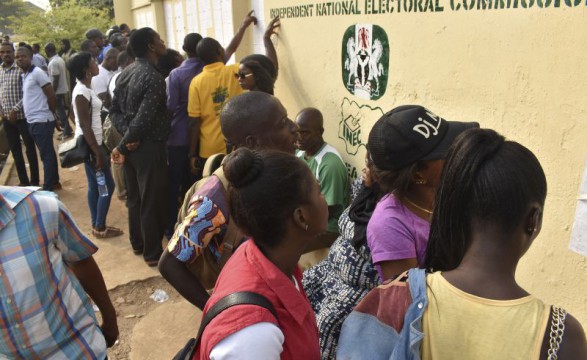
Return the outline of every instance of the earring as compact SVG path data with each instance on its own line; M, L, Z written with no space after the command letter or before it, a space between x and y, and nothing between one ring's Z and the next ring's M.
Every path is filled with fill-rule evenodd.
M307 223L305 226L305 231L308 231L309 226Z
M421 185L426 184L426 180L422 179L417 179L419 180L415 180L415 184Z
M536 228L528 227L527 230L530 235L532 235L536 230Z

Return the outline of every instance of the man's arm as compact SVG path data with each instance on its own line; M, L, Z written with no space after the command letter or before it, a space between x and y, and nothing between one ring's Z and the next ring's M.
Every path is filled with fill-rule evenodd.
M42 89L47 98L47 102L50 110L54 114L56 110L56 103L57 103L55 94L54 89L50 82L46 84L46 85L42 87Z
M113 346L119 334L115 309L109 297L103 277L101 272L92 256L91 256L80 261L74 262L68 264L70 268L75 275L86 292L98 307L102 315L102 323L101 328L105 338L108 347Z
M169 112L173 114L178 106L179 100L180 84L179 80L173 71L169 74L167 88L167 108Z
M201 310L203 310L206 303L210 296L197 277L192 274L186 266L186 264L178 260L165 249L159 262L158 268L163 277L187 300Z
M199 150L199 142L201 126L201 117L190 117L189 128L189 139L190 139L188 156L189 156L190 171L195 174L199 174L201 169L197 169Z
M252 15L254 11L252 9L247 15L243 21L237 32L225 50L225 55L224 62L226 63L234 53L240 44L247 28L251 23L257 24L257 20L255 16Z
M109 109L111 106L111 98L108 92L108 85L103 77L97 77L92 78L91 84L93 89L97 95L103 103L104 108Z
M278 16L277 16L271 20L267 27L263 38L266 55L274 64L277 71L278 69L278 61L276 51L273 43L270 37L274 34L277 35L275 30L280 27L280 20Z

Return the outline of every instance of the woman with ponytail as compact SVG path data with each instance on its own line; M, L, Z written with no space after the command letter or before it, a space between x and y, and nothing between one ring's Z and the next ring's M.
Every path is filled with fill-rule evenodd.
M373 340L375 344L385 343L387 349L367 358L440 360L459 359L561 359L587 359L587 344L583 330L578 321L561 308L547 305L523 289L514 278L519 261L540 233L547 190L545 174L539 162L532 152L518 143L506 139L491 129L471 129L460 135L449 152L436 199L425 263L427 275L423 270L411 270L405 275L373 290L349 317L343 326L338 355L343 359L358 359L352 348L353 342L362 340L357 334L369 324L358 322L357 313L376 313L376 309L370 308L366 305L372 298L380 299L380 306L394 304L375 316L384 326L379 327L380 337ZM403 322L411 331L401 328ZM370 347L363 341L362 346Z
M263 306L249 305L237 305L220 312L204 330L194 359L319 359L318 331L315 316L301 284L301 272L297 264L301 255L318 234L326 231L328 212L327 204L321 194L318 184L306 164L292 155L276 151L257 152L246 148L239 148L226 158L223 166L225 175L230 184L229 191L231 220L251 239L242 244L231 257L222 270L217 281L214 292L204 308L203 318L220 301L237 292L248 291L264 296L274 308L275 314Z

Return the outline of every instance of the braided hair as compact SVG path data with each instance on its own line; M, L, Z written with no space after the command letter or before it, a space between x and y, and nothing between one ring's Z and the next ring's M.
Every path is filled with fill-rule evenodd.
M296 208L310 200L309 190L314 179L306 164L294 156L280 151L256 151L245 148L239 148L226 157L223 167L226 177L230 184L229 188L230 210L231 219L248 235L252 237L257 245L261 247L272 248L279 244L286 232L287 222Z

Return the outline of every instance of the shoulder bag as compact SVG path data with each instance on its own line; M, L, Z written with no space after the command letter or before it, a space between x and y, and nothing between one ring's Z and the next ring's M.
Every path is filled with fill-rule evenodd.
M90 159L91 153L90 149L86 142L83 134L75 138L73 138L60 144L58 148L58 154L60 159L60 163L62 168L69 168L80 164ZM90 112L90 122L92 118L92 100L90 96L89 108Z
M252 292L243 291L230 294L222 298L207 311L202 321L196 338L190 339L186 344L175 356L172 360L191 360L195 353L196 348L200 341L205 328L210 322L214 318L223 311L233 306L247 304L260 306L269 310L276 319L278 319L276 311L270 301L262 295Z

